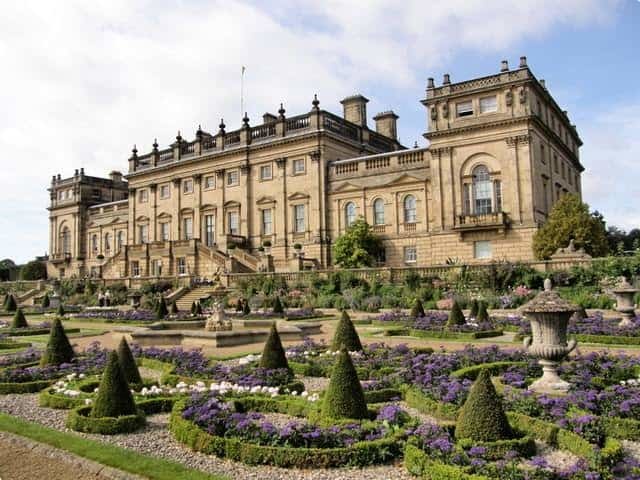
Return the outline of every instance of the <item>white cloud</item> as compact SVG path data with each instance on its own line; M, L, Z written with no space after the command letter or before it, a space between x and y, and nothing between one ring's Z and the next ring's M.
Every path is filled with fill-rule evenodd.
M282 100L290 114L308 110L313 93L318 93L323 107L339 111L339 99L358 90L372 98L371 110L388 108L378 100L380 87L407 92L415 103L422 95L426 75L462 50L497 52L523 38L544 35L561 25L579 25L610 20L614 3L595 0L556 0L498 1L464 0L429 2L415 0L394 4L380 1L270 2L194 1L40 1L10 2L3 6L0 22L0 112L0 148L6 166L12 170L0 178L0 258L10 256L22 261L47 249L46 187L54 172L67 176L82 165L91 175L103 175L113 168L125 169L131 145L137 143L141 152L148 149L156 136L162 146L170 143L179 128L190 139L198 124L214 132L222 116L230 129L240 125L239 78L241 65L247 65L247 103L250 117L255 119L265 111L275 111ZM400 126L411 133L422 131L424 126Z

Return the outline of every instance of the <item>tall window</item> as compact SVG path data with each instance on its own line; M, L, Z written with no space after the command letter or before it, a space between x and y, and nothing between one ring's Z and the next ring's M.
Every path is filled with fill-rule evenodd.
M215 217L212 215L205 215L204 220L204 227L205 231L204 234L205 240L205 244L210 247L215 244Z
M108 254L110 253L111 247L111 235L110 233L106 233L104 239L104 243L105 253Z
M179 275L184 275L187 273L186 258L182 257L179 258L178 257L176 261L177 265L177 271Z
M189 217L183 219L183 236L184 240L191 240L193 237L193 219Z
M482 97L479 102L480 108L480 113L484 113L495 112L497 111L497 98L494 94L494 96Z
M140 203L144 203L148 202L149 194L149 193L147 189L143 189L139 191L139 201Z
M298 233L302 233L306 231L305 220L305 205L294 205L294 232Z
M169 184L165 184L160 186L160 198L162 199L166 199L170 198L170 186Z
M460 102L456 104L456 113L458 117L471 116L473 115L473 105L471 100L468 101Z
M120 250L121 250L124 244L124 231L119 231L117 234L116 240L117 244L117 249Z
M484 259L491 258L492 254L491 243L490 241L475 241L474 244L474 258L479 259Z
M183 193L185 194L189 194L193 192L193 180L191 179L187 179L183 181Z
M238 170L232 170L227 173L227 185L229 186L238 185L239 183L239 174Z
M140 266L138 261L132 261L131 264L131 274L133 277L137 277L140 276Z
M417 250L415 246L406 246L408 247L404 247L403 252L404 262L407 263L416 263L417 261Z
M97 234L93 234L91 237L91 248L94 255L98 253L98 238Z
M152 263L152 271L154 276L158 277L162 276L162 260L158 259L154 259Z
M261 180L268 180L272 178L272 168L271 164L267 164L269 165L264 165L260 167L260 176Z
M379 198L374 201L373 207L374 213L374 225L385 225L384 210L384 199Z
M204 185L205 185L204 189L211 189L215 188L215 176L211 175L212 176L206 176L205 179Z
M347 228L349 227L355 222L356 218L356 207L354 203L352 202L348 202L345 206L345 224Z
M265 235L271 235L272 233L272 210L270 209L264 209L266 210L262 210L262 234Z
M492 185L487 167L482 165L477 167L473 171L473 186L474 208L474 214L484 214L491 213L492 209Z
M138 229L139 237L139 243L148 243L148 225L139 225Z
M229 212L228 215L228 228L229 234L234 235L239 235L240 233L239 222L239 217L238 212Z
M163 222L165 223L160 223L160 240L163 241L169 241L170 239L170 223L168 222Z
M66 226L61 230L60 241L60 253L67 254L71 254L71 238L70 229Z
M493 184L495 200L495 206L494 211L497 212L501 212L502 210L502 202L501 181L499 180L495 180Z
M416 223L417 219L416 210L416 198L412 195L407 195L404 200L404 223Z

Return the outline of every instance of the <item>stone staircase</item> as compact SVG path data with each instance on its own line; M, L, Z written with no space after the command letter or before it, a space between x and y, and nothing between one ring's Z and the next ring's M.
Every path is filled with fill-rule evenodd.
M213 285L195 287L191 289L177 300L176 299L176 304L179 310L183 310L190 311L193 302L209 296L220 297L224 296L226 293L226 289L219 284L215 284Z

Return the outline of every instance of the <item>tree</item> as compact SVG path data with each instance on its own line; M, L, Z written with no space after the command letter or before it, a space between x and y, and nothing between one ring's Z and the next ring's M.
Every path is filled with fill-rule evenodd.
M458 302L454 300L448 319L447 324L450 327L463 325L466 323L464 315L461 308L458 303Z
M91 413L91 417L97 418L108 417L116 417L136 414L136 407L128 384L119 362L118 356L116 352L110 352L106 367L103 373L96 398Z
M17 307L17 303L13 294L9 294L6 299L5 306L5 310L9 312L13 312L16 311Z
M41 358L40 364L41 366L52 365L58 365L71 362L75 354L62 325L60 318L55 318L50 331L50 337L45 350Z
M471 302L470 309L470 314L469 314L471 318L476 318L478 314L479 310L479 303L477 299L473 299Z
M24 265L21 270L20 274L22 280L38 280L47 278L46 266L44 262L37 260L33 260Z
M478 324L486 323L490 321L490 319L487 308L487 304L485 301L481 301L478 308L478 312L476 316L476 320Z
M171 309L170 313L173 315L177 315L179 312L176 301L174 300L171 305Z
M11 328L27 328L28 326L26 319L21 308L18 308L15 313L11 326Z
M42 307L45 308L49 308L50 306L50 298L47 292L44 296L42 299Z
M142 381L139 370L129 346L125 338L122 337L117 350L118 359L125 378L129 384L138 385L142 385Z
M331 349L334 351L338 351L344 348L348 351L362 351L362 345L356 330L347 312L343 310L342 313L341 318L336 328L332 342Z
M424 317L425 313L423 305L420 299L416 299L412 307L410 312L410 316L414 318Z
M371 226L362 218L358 218L336 241L333 247L334 262L338 265L344 268L353 268L370 267L374 265L378 254L382 249L382 242L379 237L373 234Z
M327 419L367 419L368 413L366 402L361 384L349 353L343 348L338 355L336 362L332 370L330 381L325 396L322 408L322 416Z
M260 367L267 369L285 369L289 370L289 367L285 352L275 323L273 323L271 327L269 335L265 344L263 350L260 360Z
M274 301L273 308L273 313L278 315L282 315L284 313L284 309L283 307L279 296L276 296Z
M159 320L166 318L169 312L168 311L165 299L163 295L161 294L157 305L156 312L156 318Z
M592 215L587 204L582 202L579 196L574 194L566 194L559 199L550 212L547 222L534 234L533 245L534 253L538 259L548 259L557 249L566 247L573 238L576 248L583 248L590 255L596 257L603 256L608 253L608 247L604 222L599 214Z

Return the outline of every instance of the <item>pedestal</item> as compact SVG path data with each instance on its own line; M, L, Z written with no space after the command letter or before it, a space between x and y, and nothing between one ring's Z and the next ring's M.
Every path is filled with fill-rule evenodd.
M540 359L538 362L543 368L543 376L530 385L529 389L538 393L559 394L565 393L570 389L570 384L560 378L557 372L557 369L560 362L545 360Z

